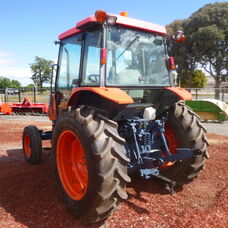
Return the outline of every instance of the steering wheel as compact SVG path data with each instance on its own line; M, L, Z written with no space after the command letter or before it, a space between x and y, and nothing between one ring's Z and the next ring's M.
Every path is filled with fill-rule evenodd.
M99 77L101 76L96 74L92 74L88 76L88 80L92 83L98 83L99 81Z

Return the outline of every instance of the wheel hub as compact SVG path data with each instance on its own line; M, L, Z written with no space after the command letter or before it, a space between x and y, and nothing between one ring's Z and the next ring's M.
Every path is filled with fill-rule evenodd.
M28 158L29 156L30 158L31 153L30 140L30 136L29 135L25 135L24 140L24 146L25 152Z
M57 154L56 152L57 160L57 166L61 182L65 190L70 197L75 200L81 200L84 196L86 192L88 183L88 169L84 149L77 135L73 132L69 130L65 130L60 134L57 146Z

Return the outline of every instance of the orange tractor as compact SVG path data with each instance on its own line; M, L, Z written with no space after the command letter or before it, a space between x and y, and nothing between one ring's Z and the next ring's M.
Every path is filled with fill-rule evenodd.
M168 190L173 193L176 185L187 183L197 176L204 166L205 161L208 156L207 149L208 143L205 135L206 131L196 114L180 101L191 99L191 95L184 89L173 87L172 72L174 65L173 58L168 56L167 46L168 38L165 27L130 18L124 13L120 15L109 14L99 9L95 14L77 23L75 27L59 35L59 40L55 43L60 45L58 63L53 67L55 87L51 91L51 97L49 109L49 116L53 124L52 131L46 132L38 129L34 126L26 126L23 133L23 147L25 160L33 165L41 162L42 140L50 139L52 144L51 157L58 184L64 200L68 208L84 222L93 223L104 219L109 216L112 210L116 208L121 199L127 199L126 185L131 179L132 174L139 174L143 179L155 178L165 183ZM183 39L182 35L173 38L177 41Z

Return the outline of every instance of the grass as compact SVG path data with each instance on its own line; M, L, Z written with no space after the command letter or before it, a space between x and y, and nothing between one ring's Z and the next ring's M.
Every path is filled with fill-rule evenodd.
M29 100L29 101L34 102L34 96L33 91L28 91L24 92L21 92L21 101L19 102L19 95L17 94L12 95L8 95L7 103L19 103L23 102L23 100L26 96ZM41 93L42 92L37 92L36 97L36 103L49 103L49 97L50 91L48 90ZM2 102L6 101L5 100L5 95L3 94L2 93L1 98Z

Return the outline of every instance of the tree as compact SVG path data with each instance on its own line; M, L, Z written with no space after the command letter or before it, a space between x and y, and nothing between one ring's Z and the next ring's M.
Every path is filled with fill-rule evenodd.
M173 35L179 30L183 30L183 24L184 20L176 20L174 21L170 24L166 26L167 32L168 34Z
M11 80L5 77L2 77L1 75L0 80L0 87L1 89L10 88L12 84Z
M181 72L179 72L177 80L178 80L178 84L180 84L180 86L185 88L189 88L193 87L192 84L192 79L194 72L193 68L191 71L190 69L186 70L183 69Z
M21 87L21 83L20 82L16 80L12 80L11 83L11 88L20 88Z
M4 89L7 88L19 88L21 87L21 83L19 81L15 80L11 80L8 78L4 77L0 77L0 88Z
M186 87L191 87L191 82L194 71L197 67L198 63L194 55L193 49L194 45L193 46L193 41L190 37L186 35L186 38L184 43L182 43L174 42L171 38L168 43L169 49L169 55L175 57L176 68L177 76L177 80L178 84L181 84L181 86ZM187 20L176 20L170 24L166 26L168 34L172 36L179 30L184 31L184 25L186 21Z
M208 4L191 15L188 19L182 20L176 20L167 26L167 30L171 36L177 29L182 29L186 36L186 41L182 45L177 43L171 46L171 53L175 58L177 66L177 72L179 76L182 74L182 78L186 78L186 81L191 81L191 76L199 64L203 69L213 77L215 81L215 88L219 88L222 81L226 80L228 73L228 16L228 2L218 2L220 3ZM219 90L215 90L215 98L219 100Z
M194 44L193 53L198 62L200 63L204 70L208 73L214 78L215 82L215 88L220 88L221 81L225 81L227 75L228 67L228 6L228 2L219 2L221 3L208 4L203 7L196 12L187 20L185 25L184 25L186 33L190 34L193 41L194 39ZM215 90L215 98L219 100L219 90Z
M197 69L192 72L193 71L183 71L179 74L179 78L181 87L190 88L204 88L206 86L207 82L207 78L205 74L202 70L198 69Z
M207 78L205 74L202 70L197 69L197 70L194 71L192 79L192 87L195 88L204 88L206 86L207 82Z
M51 76L51 70L53 63L53 61L43 58L36 56L35 58L35 62L31 64L30 63L31 70L33 73L32 77L31 78L37 86L38 86L42 89L43 87L43 83L48 82L46 83L50 82Z
M30 89L34 88L34 84L29 84L25 87L29 89Z

